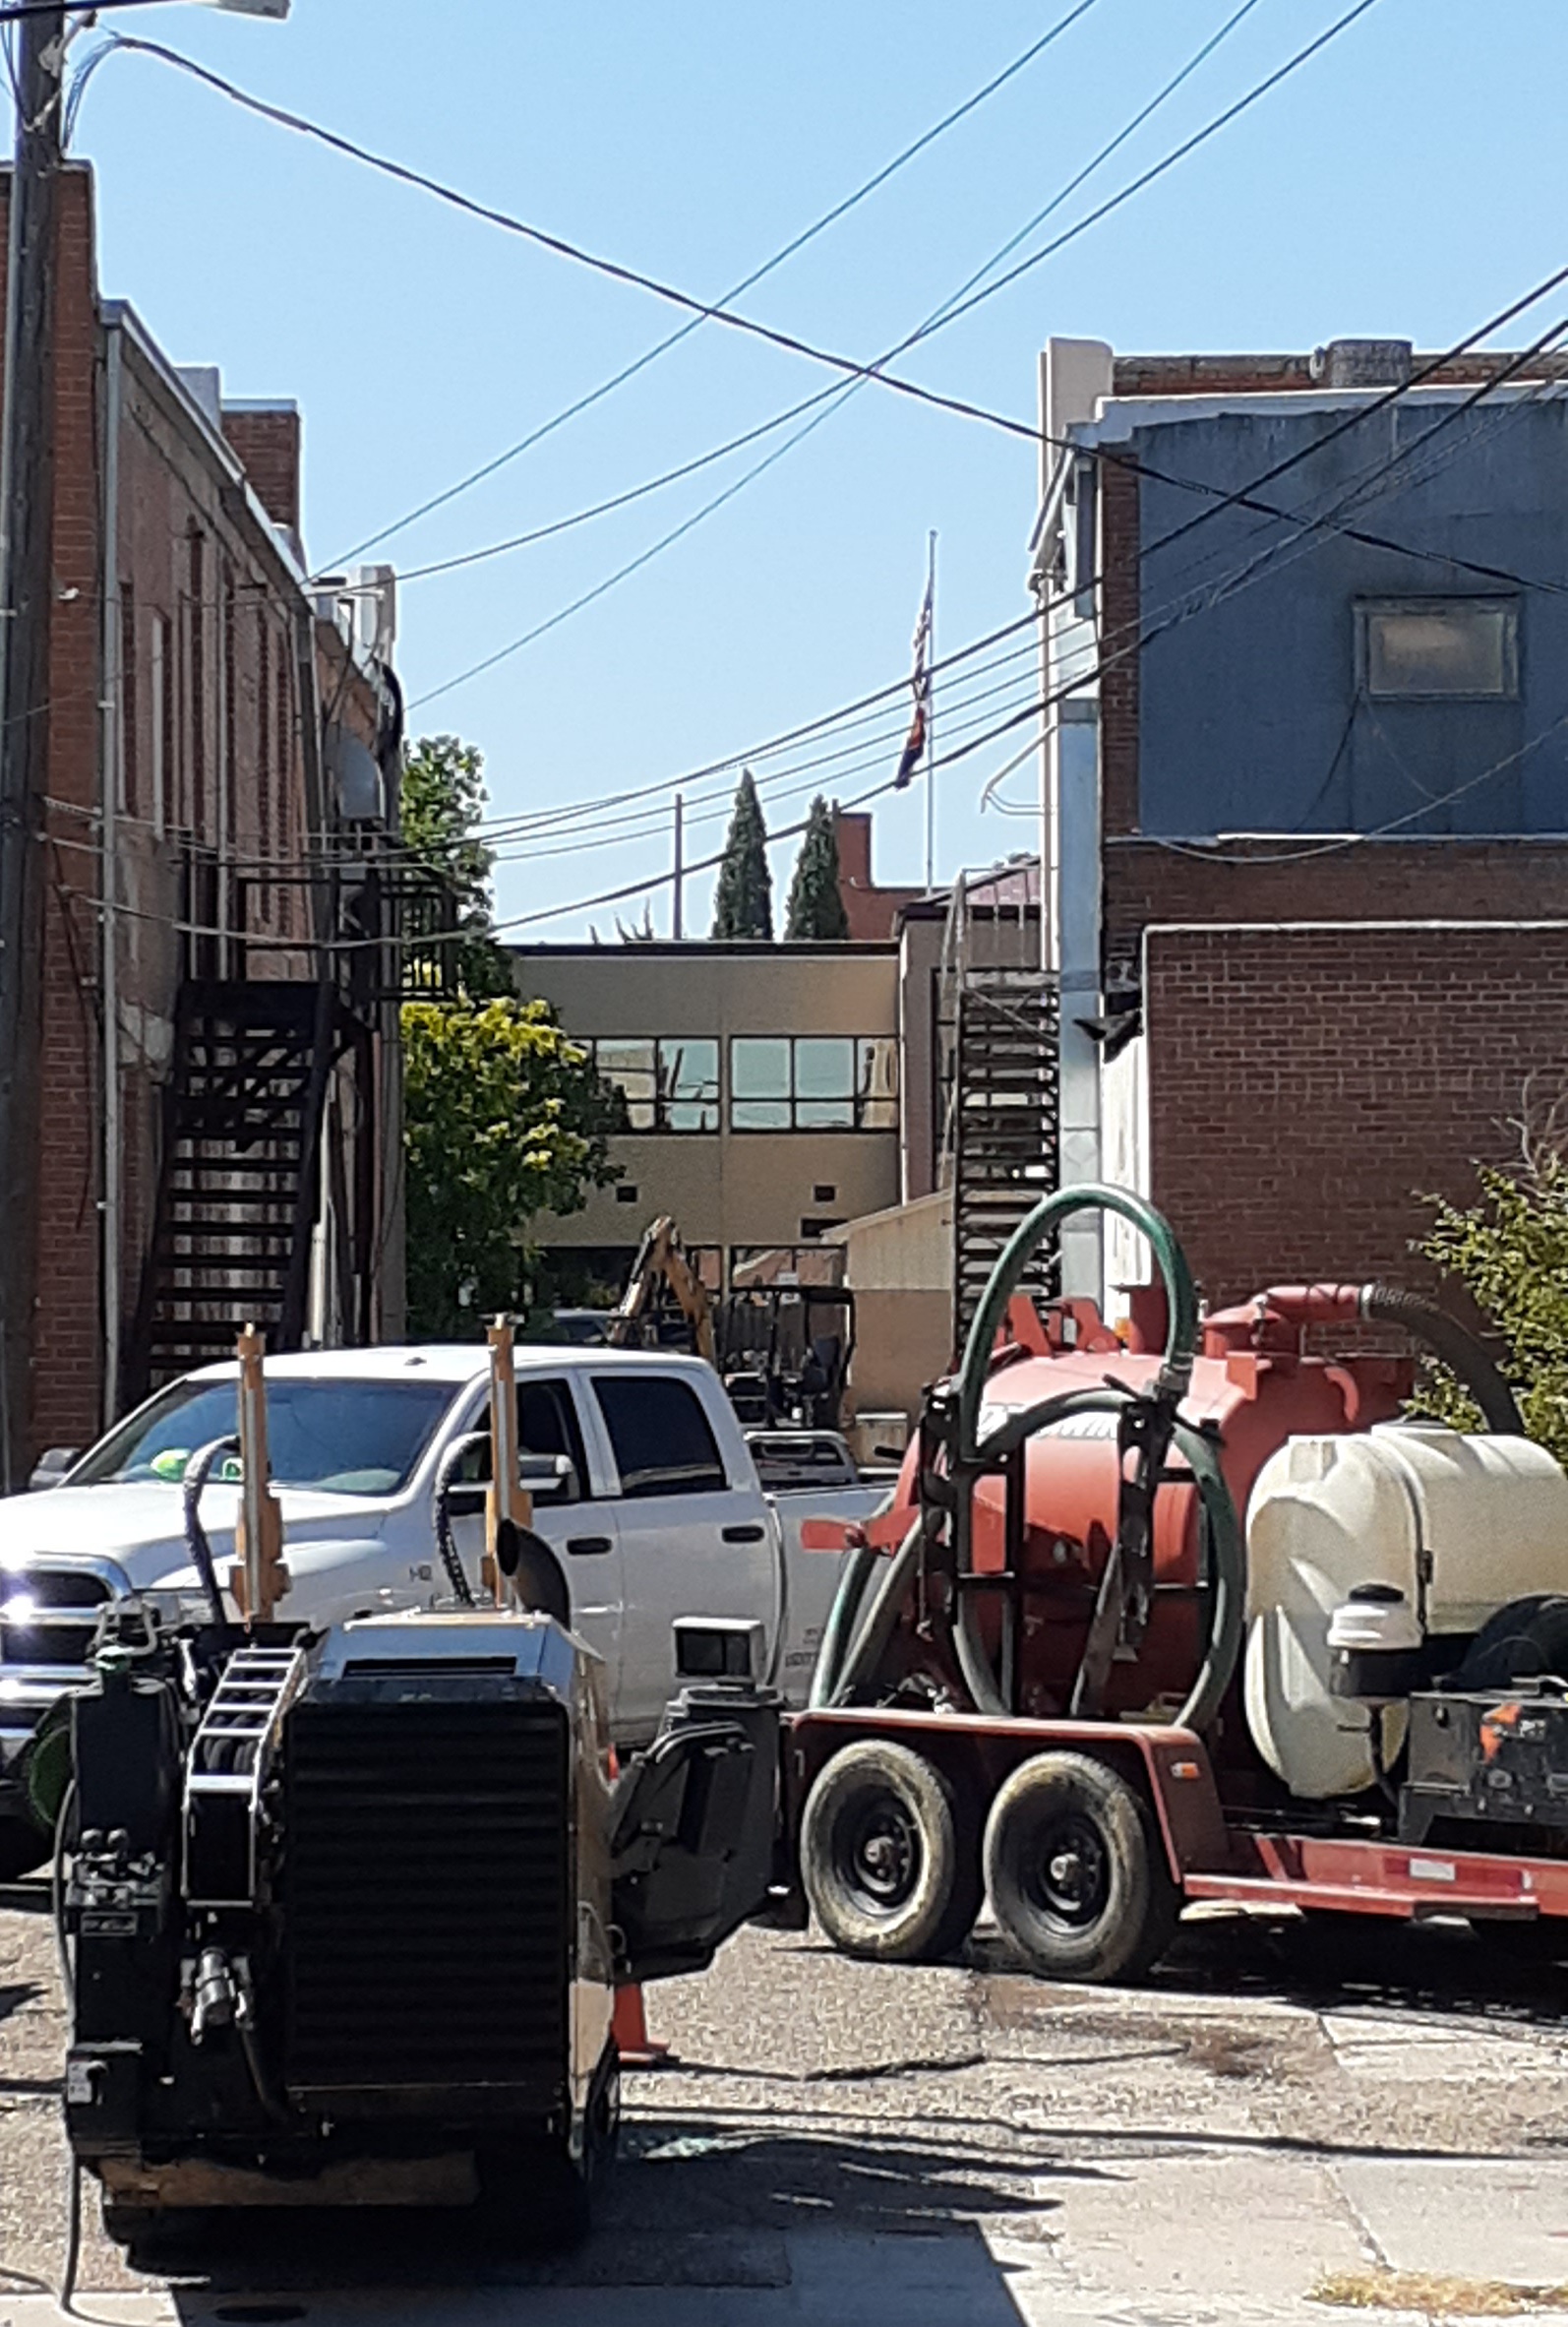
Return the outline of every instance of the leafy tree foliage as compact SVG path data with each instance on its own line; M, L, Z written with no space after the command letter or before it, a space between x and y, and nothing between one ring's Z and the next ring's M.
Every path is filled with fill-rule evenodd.
M620 1176L608 1159L607 1138L625 1115L621 1093L595 1072L585 1051L571 1042L546 1003L518 999L509 956L494 937L490 884L493 857L476 832L485 805L481 754L452 736L421 739L408 754L401 793L402 838L408 855L437 874L451 895L458 993L406 1004L402 1010L409 1328L416 1336L467 1338L488 1315L521 1306L530 1256L529 1226L541 1213L570 1214L582 1208L588 1191Z
M1435 1223L1417 1248L1463 1287L1496 1327L1501 1343L1497 1361L1515 1391L1528 1434L1568 1465L1568 1159L1553 1147L1535 1147L1528 1142L1522 1169L1479 1168L1479 1199L1464 1209L1435 1198ZM1413 1404L1415 1409L1462 1429L1478 1429L1481 1417L1460 1384L1444 1369L1431 1367Z
M451 894L451 912L446 924L459 933L452 950L456 980L466 995L481 998L508 994L514 989L507 956L493 937L490 887L494 856L477 834L486 802L481 752L452 735L421 738L407 751L400 790L401 838L405 854L437 876Z
M740 780L719 873L711 933L712 939L773 940L771 879L766 856L766 831L754 778L748 768Z
M495 998L487 1001L416 1002L403 1007L409 1319L411 1332L427 1338L468 1338L485 1317L521 1305L528 1255L527 1227L539 1213L570 1214L582 1208L588 1189L609 1184L618 1174L608 1160L607 1137L617 1119L616 1094L593 1070L584 1051L571 1042L544 1002Z
M848 920L839 884L840 872L834 811L820 794L814 799L794 871L787 903L785 937L792 941L843 941L849 937Z

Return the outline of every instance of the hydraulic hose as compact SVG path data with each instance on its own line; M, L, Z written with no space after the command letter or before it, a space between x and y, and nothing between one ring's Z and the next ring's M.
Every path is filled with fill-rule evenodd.
M211 1440L196 1452L187 1463L183 1479L184 1531L196 1569L207 1597L214 1626L221 1631L229 1625L211 1546L200 1517L200 1499L218 1456L238 1452L238 1439L231 1435Z
M874 1671L890 1639L918 1564L923 1529L921 1520L917 1517L906 1533L854 1634L832 1692L823 1701L829 1704L847 1701L863 1674Z
M1364 1317L1400 1326L1415 1339L1424 1344L1449 1370L1473 1397L1490 1433L1521 1438L1526 1431L1512 1389L1479 1338L1459 1320L1431 1302L1398 1287L1372 1283L1360 1288L1360 1312Z
M880 1556L874 1547L863 1543L852 1550L844 1564L814 1668L808 1702L810 1710L818 1710L838 1700L846 1648L868 1585Z
M958 1376L958 1459L971 1462L979 1456L979 1418L996 1331L1027 1263L1054 1228L1079 1210L1094 1209L1116 1214L1146 1236L1167 1295L1167 1338L1158 1386L1174 1402L1190 1382L1198 1323L1195 1292L1184 1255L1169 1224L1155 1208L1127 1192L1090 1183L1049 1196L1019 1225L998 1259L967 1338ZM1210 1632L1203 1659L1178 1723L1194 1729L1213 1719L1233 1676L1240 1645L1245 1592L1244 1551L1237 1517L1214 1448L1200 1434L1177 1422L1171 1439L1192 1470L1209 1524L1214 1566ZM1065 1394L1011 1415L986 1439L986 1454L996 1458L1039 1431L1073 1414L1102 1411L1119 1415L1134 1393L1110 1385L1104 1389ZM1000 1693L978 1628L978 1612L971 1594L960 1592L953 1630L954 1644L964 1678L979 1711L1004 1717L1010 1712ZM961 1524L956 1531L960 1567L968 1565L969 1528Z
M452 1529L450 1511L450 1494L461 1462L476 1447L489 1444L489 1431L468 1433L453 1442L445 1452L438 1467L433 1492L433 1518L438 1550L448 1581L458 1603L467 1607L475 1606L475 1595L459 1555Z

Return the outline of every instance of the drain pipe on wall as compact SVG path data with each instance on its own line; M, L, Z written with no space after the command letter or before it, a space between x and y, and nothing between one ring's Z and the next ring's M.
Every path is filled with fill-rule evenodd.
M118 824L123 759L122 619L119 577L120 438L123 398L123 329L117 322L107 327L104 413L100 686L101 952L102 1116L101 1282L104 1359L101 1418L105 1429L118 1418L122 1291L122 1114L119 1071Z

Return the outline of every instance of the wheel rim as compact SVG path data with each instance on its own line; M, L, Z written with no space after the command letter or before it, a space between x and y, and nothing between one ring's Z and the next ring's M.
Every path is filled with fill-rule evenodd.
M1111 1859L1103 1834L1093 1818L1071 1811L1053 1820L1037 1837L1023 1886L1031 1907L1053 1928L1079 1932L1093 1926L1105 1912L1111 1894Z
M859 1908L879 1918L893 1918L908 1902L919 1882L925 1856L919 1825L906 1804L892 1792L883 1792L855 1806L844 1836L843 1874Z

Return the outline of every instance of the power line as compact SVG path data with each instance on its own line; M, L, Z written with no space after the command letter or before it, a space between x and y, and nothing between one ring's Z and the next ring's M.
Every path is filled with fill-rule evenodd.
M639 289L701 320L708 320L854 379L867 379L908 398L1035 443L1041 432L1030 423L877 369L727 307L704 301L660 278L605 257L365 147L299 114L260 98L189 57L158 42L111 31L106 37L119 48L151 56L184 72L245 109L431 196L463 213L614 281ZM1344 14L1223 113L1102 207L1094 216L1103 217L1246 110L1377 5L1379 0L1357 0Z
M473 550L399 571L400 583L430 579L525 548L617 511L685 479L824 404L846 402L866 382L822 389L725 442L621 493L557 520ZM882 353L869 370L868 377L942 329L961 300L1066 200L1188 80L1260 1L1242 0L1242 4L1110 142L1101 148L1028 223L1009 238L912 332ZM494 471L626 379L645 361L700 327L693 321L662 342L650 355L607 382L491 462L346 554L351 557L447 502ZM1093 220L1079 222L1052 247L1058 250ZM745 283L726 295L726 302L749 286ZM798 444L809 430L789 440Z
M990 81L943 117L725 292L715 305L721 310L770 275L890 180L900 170L1012 81L1096 4L1096 0L1080 0ZM706 318L696 316L565 407L501 454L344 552L337 564L346 564L484 481L560 428L615 392L695 332Z

